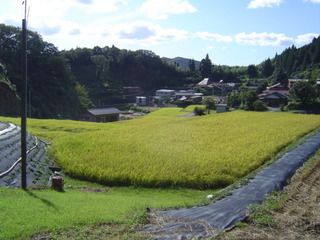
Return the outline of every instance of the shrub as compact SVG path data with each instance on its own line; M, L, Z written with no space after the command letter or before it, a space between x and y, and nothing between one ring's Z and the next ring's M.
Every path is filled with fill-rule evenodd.
M258 100L254 102L253 105L253 110L256 111L264 111L268 110L267 106L260 100Z
M204 113L204 109L200 107L195 107L193 112L195 112L193 113L197 116L201 116L206 115Z

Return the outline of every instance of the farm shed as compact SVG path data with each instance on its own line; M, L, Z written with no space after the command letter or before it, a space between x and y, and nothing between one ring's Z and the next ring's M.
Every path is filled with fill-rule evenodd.
M81 116L80 120L84 121L99 122L108 122L119 121L120 110L116 108L98 108L96 109L87 109L85 113Z
M136 96L136 105L143 106L145 106L147 103L147 98L144 96Z

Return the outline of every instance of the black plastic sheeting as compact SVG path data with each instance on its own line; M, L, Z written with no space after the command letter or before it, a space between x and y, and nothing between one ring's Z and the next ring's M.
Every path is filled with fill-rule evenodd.
M309 138L302 144L297 147L293 150L287 153L276 162L270 165L257 175L246 185L238 189L233 190L230 196L211 204L204 206L165 211L156 212L157 215L168 219L160 226L152 225L146 226L145 230L158 239L187 239L196 238L201 239L209 237L208 233L213 229L223 230L232 226L236 223L244 219L248 210L249 205L262 203L265 199L266 194L283 189L298 168L304 164L320 147L320 132L317 132L315 135Z
M21 187L21 162L17 163L17 164L11 171L4 175L2 174L8 171L21 156L21 142L20 127L11 124L0 122L0 186L9 187ZM50 159L46 157L47 152L45 143L42 142L31 135L27 134L27 150L34 149L27 154L27 185L48 183L50 175L50 171L48 167L51 163Z

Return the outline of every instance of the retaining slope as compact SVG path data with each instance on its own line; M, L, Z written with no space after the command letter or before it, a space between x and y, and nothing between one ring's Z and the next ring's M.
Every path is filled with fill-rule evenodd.
M0 131L0 186L11 187L21 187L21 162L19 161L21 154L21 138L20 133L21 131L19 127L11 123L2 123L1 125L6 127ZM27 147L28 151L27 158L27 183L28 185L32 184L45 183L48 181L50 174L48 167L51 164L50 159L47 158L47 152L45 143L44 143L33 136L27 133ZM17 164L14 166L15 162Z

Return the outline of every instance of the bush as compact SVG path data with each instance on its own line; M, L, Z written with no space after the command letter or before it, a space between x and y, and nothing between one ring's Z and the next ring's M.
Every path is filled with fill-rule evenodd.
M264 111L268 110L267 106L260 100L258 100L254 102L253 105L253 110L256 111Z
M200 107L195 107L193 112L195 112L193 113L197 116L201 116L204 115L204 109Z
M130 109L131 110L135 112L141 112L147 114L151 112L147 109L144 109L137 106L131 106Z

